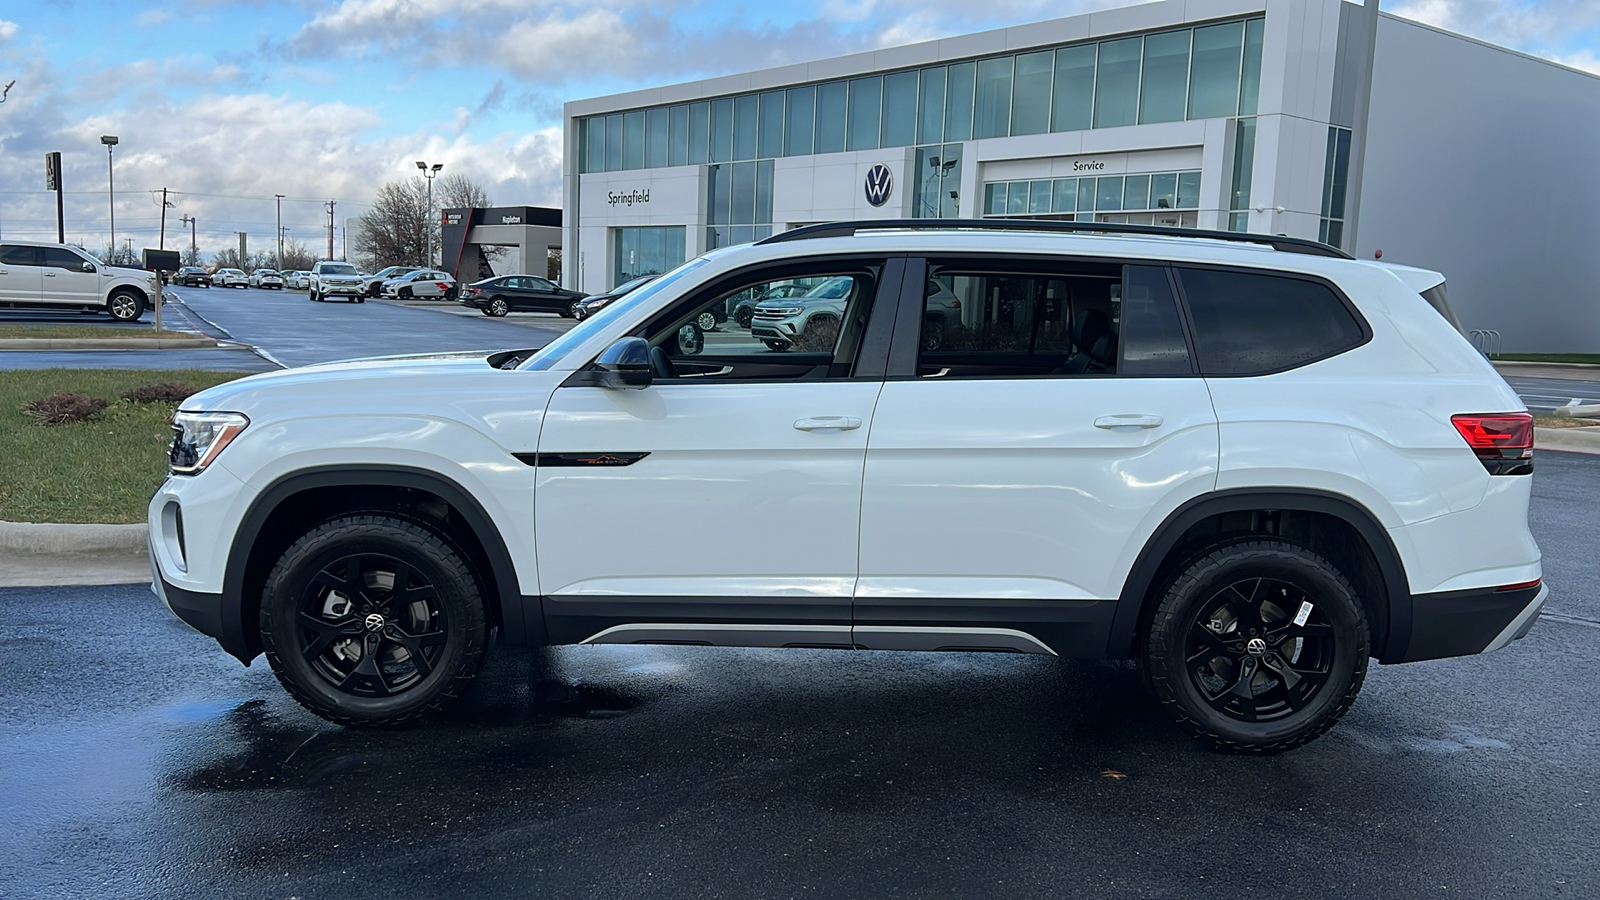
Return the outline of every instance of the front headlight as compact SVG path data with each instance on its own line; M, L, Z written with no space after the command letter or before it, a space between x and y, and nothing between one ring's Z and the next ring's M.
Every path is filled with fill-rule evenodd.
M173 475L192 475L202 472L250 422L243 414L224 412L199 412L179 411L173 417L174 436L169 455L169 469Z
M758 307L756 311L771 316L789 317L801 314L804 310L800 307Z

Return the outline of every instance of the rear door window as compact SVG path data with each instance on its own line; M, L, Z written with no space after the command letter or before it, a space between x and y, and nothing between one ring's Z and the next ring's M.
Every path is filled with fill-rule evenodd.
M1201 374L1219 376L1261 375L1281 371L1330 357L1365 343L1367 334L1359 320L1338 293L1322 281L1276 274L1192 268L1177 269L1192 321Z
M36 258L37 247L9 245L0 247L0 265L11 266L24 266L33 267L38 265Z

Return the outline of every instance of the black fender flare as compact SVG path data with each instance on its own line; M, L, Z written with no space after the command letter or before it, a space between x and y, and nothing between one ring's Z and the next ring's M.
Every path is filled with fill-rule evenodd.
M404 466L375 464L349 464L324 466L295 472L277 479L255 497L236 530L228 554L223 581L220 642L225 650L247 664L261 651L259 634L253 622L245 622L244 583L251 550L270 516L287 498L306 490L329 487L374 486L410 488L434 493L456 509L482 545L498 589L503 638L512 646L545 644L545 627L537 598L522 597L514 564L497 526L474 496L455 481L430 470ZM530 598L534 606L529 610L526 603Z
M1109 658L1129 658L1133 655L1134 643L1147 595L1164 560L1190 528L1202 520L1218 514L1251 510L1287 510L1320 513L1334 516L1351 526L1365 541L1376 560L1386 593L1387 625L1383 641L1372 645L1372 653L1382 660L1396 657L1409 644L1412 628L1412 603L1408 582L1398 553L1388 534L1371 511L1344 496L1312 489L1288 488L1259 489L1247 488L1215 492L1191 499L1170 514L1152 534L1130 570L1120 594L1110 633L1108 652Z

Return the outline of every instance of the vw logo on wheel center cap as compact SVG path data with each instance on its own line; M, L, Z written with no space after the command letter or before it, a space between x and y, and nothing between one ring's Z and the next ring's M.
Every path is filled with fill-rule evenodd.
M370 631L377 631L384 627L385 623L385 619L381 614L375 613L371 613L364 620L365 627Z
M1249 655L1257 657L1263 656L1267 650L1267 642L1261 638L1257 637L1249 640L1246 644L1246 650Z

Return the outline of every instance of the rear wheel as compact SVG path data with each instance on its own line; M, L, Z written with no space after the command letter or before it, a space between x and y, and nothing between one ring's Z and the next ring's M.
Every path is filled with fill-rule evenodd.
M694 322L703 330L708 332L714 330L716 323L716 318L710 310L700 313Z
M485 308L485 314L495 317L505 317L509 311L509 307L506 300L497 297L491 300Z
M321 717L349 726L391 726L408 722L441 707L458 695L479 670L486 651L486 625L479 584L463 553L452 542L422 521L396 513L376 512L344 515L316 526L289 547L267 578L259 617L263 645L274 674L296 700Z
M145 303L144 299L134 292L127 290L120 290L115 292L108 298L106 309L110 316L117 321L137 321L144 311Z
M1212 545L1183 563L1161 597L1146 635L1142 662L1148 686L1188 732L1212 748L1229 752L1274 753L1303 745L1330 729L1351 706L1364 680L1368 655L1368 627L1360 601L1349 581L1327 560L1303 547L1275 538L1245 538Z

